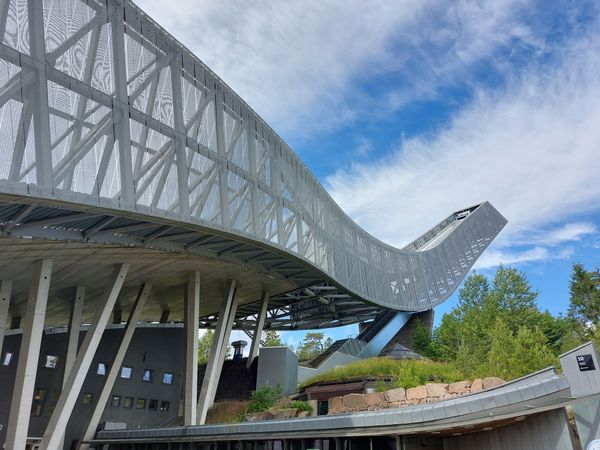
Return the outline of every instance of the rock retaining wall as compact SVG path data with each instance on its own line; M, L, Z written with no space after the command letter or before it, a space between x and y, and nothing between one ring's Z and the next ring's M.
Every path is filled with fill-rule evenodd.
M441 401L492 388L505 383L502 379L495 377L490 377L483 379L478 379L471 381L461 381L448 384L442 383L432 383L407 389L401 388L365 394L350 394L329 399L329 415L362 411L368 411Z

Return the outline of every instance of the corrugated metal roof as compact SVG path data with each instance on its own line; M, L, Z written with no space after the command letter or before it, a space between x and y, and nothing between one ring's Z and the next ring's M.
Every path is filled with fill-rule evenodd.
M97 440L110 440L164 438L193 438L197 440L228 439L269 439L307 435L314 436L323 436L350 435L353 431L362 434L380 434L389 433L404 434L422 431L439 430L471 423L479 423L514 416L526 415L543 410L561 407L570 399L570 387L567 379L556 374L553 367L505 384L492 389L448 400L399 408L329 416L241 423L237 424L195 426L138 430L107 431L99 432Z

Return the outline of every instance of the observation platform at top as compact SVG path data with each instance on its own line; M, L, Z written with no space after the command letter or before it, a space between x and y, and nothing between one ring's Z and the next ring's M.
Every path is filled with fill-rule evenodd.
M236 280L239 303L234 326L243 328L245 318L259 313L265 292L270 293L265 328L283 329L335 327L373 318L384 308L400 311L420 311L433 308L451 295L480 255L507 223L503 216L488 202L454 213L403 249L396 249L369 235L345 214L291 149L243 100L197 58L130 1L122 0L0 1L0 269L0 279L12 279L11 317L24 316L33 262L44 257L54 261L46 325L63 325L68 318L74 286L86 286L85 320L91 318L115 264L132 264L116 308L129 311L141 282L151 282L154 286L141 318L155 321L166 312L171 321L183 319L184 289L189 272L200 272L200 314L203 325L212 326L227 292L227 280Z

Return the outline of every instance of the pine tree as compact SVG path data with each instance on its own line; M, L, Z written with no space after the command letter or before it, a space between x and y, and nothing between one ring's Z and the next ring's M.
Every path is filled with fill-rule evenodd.
M594 326L600 322L600 274L597 272L586 271L581 264L574 264L572 272L570 286L570 300L569 315L580 323L581 326L586 327Z
M267 347L282 346L283 344L278 333L274 330L267 330L265 333L265 340L264 338L265 347Z
M513 378L511 363L512 356L515 352L515 342L511 331L502 318L498 317L491 331L491 347L488 356L487 366L484 372L479 373L482 375L494 375L505 379L509 379Z

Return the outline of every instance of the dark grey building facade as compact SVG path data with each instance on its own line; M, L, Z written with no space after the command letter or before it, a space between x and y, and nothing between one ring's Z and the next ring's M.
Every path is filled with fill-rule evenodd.
M184 351L183 327L171 325L142 327L137 328L102 418L102 423L110 422L133 429L164 425L178 415L182 393L182 375ZM61 391L67 341L65 329L49 329L43 334L28 435L42 438ZM65 448L80 438L97 402L97 396L105 382L107 373L124 331L122 327L106 329L85 381L66 431ZM0 443L5 441L6 425L8 421L19 350L22 333L6 335L0 367ZM83 330L80 335L80 343L86 334Z

